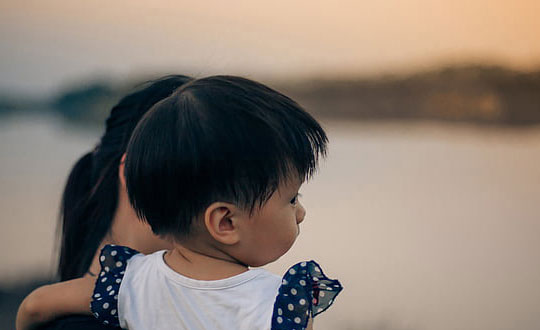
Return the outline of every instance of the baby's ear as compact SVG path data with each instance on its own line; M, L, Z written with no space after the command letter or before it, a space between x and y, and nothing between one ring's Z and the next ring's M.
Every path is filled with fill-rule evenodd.
M239 223L238 222L241 211L238 207L231 203L219 202L213 202L206 210L204 216L204 223L207 230L214 239L220 243L227 245L233 245L239 242L240 237L238 227Z

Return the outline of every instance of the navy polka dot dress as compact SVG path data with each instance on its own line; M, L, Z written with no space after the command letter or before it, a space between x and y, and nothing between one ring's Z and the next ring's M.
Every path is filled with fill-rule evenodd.
M323 312L331 306L335 298L341 291L342 287L338 280L332 280L325 276L320 266L314 261L300 262L289 269L283 278L274 306L271 329L279 330L306 329L309 318L314 317Z
M330 307L338 294L342 291L342 287L338 280L329 279L324 274L320 266L314 261L308 261L299 263L290 268L284 276L274 304L271 327L272 330L302 330L306 328L310 318L313 318ZM118 294L128 261L133 255L138 254L135 250L123 246L107 245L102 249L100 260L102 270L97 278L90 307L95 317L108 325L119 326L118 311Z
M95 317L102 321L105 324L119 327L118 312L117 308L118 304L118 294L128 261L133 256L140 252L123 246L107 245L101 251L100 259L101 271L96 281L91 303L91 310Z

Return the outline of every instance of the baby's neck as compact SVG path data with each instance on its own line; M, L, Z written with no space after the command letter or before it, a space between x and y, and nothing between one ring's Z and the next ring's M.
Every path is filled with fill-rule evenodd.
M175 243L173 249L166 252L164 256L165 263L174 271L186 277L198 280L218 280L228 278L242 273L248 270L249 268L228 256L217 251L201 251L193 247L189 247Z

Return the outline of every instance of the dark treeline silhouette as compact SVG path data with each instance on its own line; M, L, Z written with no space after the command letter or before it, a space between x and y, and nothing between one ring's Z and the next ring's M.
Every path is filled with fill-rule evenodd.
M289 87L289 92L317 116L348 119L422 119L469 122L482 124L523 125L540 123L540 71L530 72L519 72L499 67L477 66L447 67L446 68L402 77L381 77L376 79L338 80L315 81L304 87L297 85Z
M344 80L334 79L314 79L285 84L273 84L275 88L282 90L296 99L317 117L350 120L411 120L422 119L502 125L528 125L540 123L540 71L522 72L495 66L467 65L469 66L454 66L403 76L385 76ZM101 124L105 118L108 110L124 95L143 80L134 83L116 84L109 82L95 82L67 89L46 102L25 103L18 99L0 97L0 114L35 109L55 112L70 121L85 124Z
M68 119L72 120L83 121L87 120L96 121L107 116L111 104L121 97L120 91L115 89L107 83L98 83L96 82L85 86L69 90L60 94L52 103L52 108L57 110L61 114Z

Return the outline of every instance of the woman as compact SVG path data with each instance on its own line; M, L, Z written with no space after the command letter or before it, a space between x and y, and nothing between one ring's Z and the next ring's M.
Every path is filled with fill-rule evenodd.
M153 105L170 95L173 91L192 79L181 75L173 75L151 82L143 88L123 98L112 110L106 122L106 131L94 149L81 157L72 170L63 193L60 219L62 231L60 257L58 270L60 282L83 276L94 276L100 268L98 258L101 247L107 244L115 244L127 246L144 253L148 253L167 248L168 243L152 233L149 226L138 219L129 202L124 182L119 175L123 169L122 157L125 152L130 135L141 118ZM92 318L84 316L73 316L57 320L40 328L43 329L112 329L102 325ZM20 309L32 313L32 307L22 302Z

